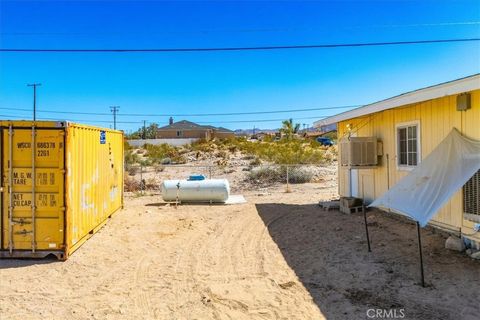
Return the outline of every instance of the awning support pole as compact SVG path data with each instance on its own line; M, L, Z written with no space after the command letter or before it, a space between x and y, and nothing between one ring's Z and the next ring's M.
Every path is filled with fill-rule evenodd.
M424 277L423 258L422 250L421 237L420 225L418 221L416 223L417 227L418 241L419 253L420 263L421 281L422 288L423 287L425 287Z
M368 248L368 252L371 252L371 248L369 234L367 219L366 211L365 206L366 205L362 204L362 209L364 217L364 221L365 225L366 235Z

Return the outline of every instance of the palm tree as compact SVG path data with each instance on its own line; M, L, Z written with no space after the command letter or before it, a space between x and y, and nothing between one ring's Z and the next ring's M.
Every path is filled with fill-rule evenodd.
M300 129L300 125L299 123L295 124L293 123L293 119L289 119L282 122L282 127L280 130L281 133L289 140L293 138L294 134L298 133L299 129Z

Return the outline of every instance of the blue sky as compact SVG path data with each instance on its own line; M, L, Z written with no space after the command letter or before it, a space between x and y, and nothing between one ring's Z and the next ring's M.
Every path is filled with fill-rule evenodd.
M344 106L366 104L407 91L480 72L480 42L401 46L243 52L119 53L0 53L0 117L31 117L31 112L12 110L32 108L32 89L26 83L41 82L42 86L38 89L38 110L108 113L110 105L120 105L119 128L129 131L139 127L141 120L166 124L169 117L137 117L121 115L131 113L154 114L173 114L243 112ZM92 1L73 2L49 1L0 1L0 48L172 48L289 45L397 41L480 37L480 7L477 1L402 1L232 2ZM261 115L193 117L175 117L175 121L183 119L232 128L276 128L280 122L232 122L292 118L301 123L311 124L317 119L343 110L319 111ZM47 113L39 112L37 117L73 120L109 127L113 116Z

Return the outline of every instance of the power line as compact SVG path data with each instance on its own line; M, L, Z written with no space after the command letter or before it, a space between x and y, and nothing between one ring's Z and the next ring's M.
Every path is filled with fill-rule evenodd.
M244 120L220 121L196 122L199 124L212 124L235 123L250 123L273 122L280 122L286 120L285 118L278 118L276 119L266 119ZM53 121L71 121L75 122L98 123L112 123L112 121L106 120L100 120L78 119L73 118L71 119L49 118L39 118L36 120ZM323 115L312 117L292 117L293 121L302 120L306 120L321 119L329 116ZM116 121L116 124L137 124L141 127L145 120L140 120L138 121ZM0 114L0 118L1 117L16 119L24 119L24 116L12 115L8 115ZM150 121L145 122L151 124L158 124L158 122Z
M266 119L246 120L241 120L223 121L203 122L196 122L199 124L208 124L235 123L244 123L265 122L280 122L286 120L285 118L278 118L276 119ZM307 117L291 117L294 121L301 120L324 119L323 118L329 117L330 116L326 116L322 115L323 116Z
M356 108L362 105L347 105L345 106L322 107L314 108L305 108L291 109L281 110L263 111L241 112L219 113L205 113L183 114L150 114L128 113L117 114L118 117L122 116L135 117L192 117L215 116L225 116L248 115L268 114L285 113L300 112L319 111L324 110L347 109ZM42 113L67 114L85 115L106 116L110 116L111 113L82 112L69 111L37 110L37 112ZM12 108L4 107L0 107L0 110L29 111L28 112L32 111L30 109Z
M348 30L355 29L369 29L413 27L439 27L462 26L479 25L480 21L454 21L450 22L417 23L403 24L389 24L340 26L327 26L329 25L310 27L306 26L290 27L277 27L257 28L253 27L249 28L235 29L226 28L218 29L207 29L185 30L166 30L150 32L105 32L99 31L101 32L0 32L0 35L15 36L87 36L91 35L100 36L105 36L144 35L148 34L150 36L154 35L175 34L198 34L221 33L246 33L269 32L287 32L310 31L323 30L330 31L334 29L344 29Z
M84 49L80 48L66 49L29 48L0 48L0 52L27 52L44 53L48 52L63 53L72 53L76 52L89 53L127 53L170 52L202 52L225 51L250 51L273 50L304 49L338 48L345 47L360 47L381 46L404 45L422 44L445 43L465 42L480 41L480 38L457 38L453 39L418 40L410 41L376 42L357 43L323 44L301 45L262 46L236 47L222 47L200 48L152 48L130 49L123 48L121 49L108 49L104 48L100 49Z

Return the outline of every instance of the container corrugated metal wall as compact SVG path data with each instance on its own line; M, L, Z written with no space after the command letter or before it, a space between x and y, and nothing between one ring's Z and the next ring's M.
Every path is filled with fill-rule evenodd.
M43 257L52 253L61 259L65 259L101 227L112 214L123 206L123 132L64 122L0 121L1 145L2 194L1 201L2 227L0 257Z

